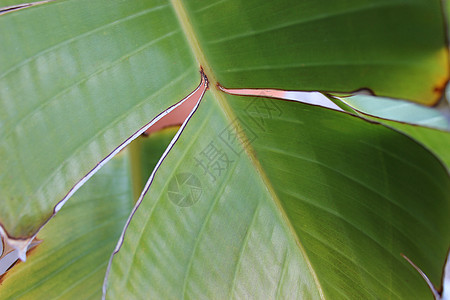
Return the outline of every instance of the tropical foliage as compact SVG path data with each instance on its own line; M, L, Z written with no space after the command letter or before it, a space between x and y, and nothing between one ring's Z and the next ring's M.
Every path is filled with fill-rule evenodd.
M433 296L426 282L403 255L420 268L437 289L441 288L442 273L450 243L450 164L448 122L426 123L432 115L411 105L388 116L376 112L388 105L372 95L369 108L348 95L361 89L383 97L433 105L441 98L449 77L449 58L442 2L437 0L261 1L67 0L43 1L22 5L16 0L5 0L0 15L0 223L4 233L1 260L11 253L21 257L29 247L27 262L19 262L2 277L0 299L79 298L184 298L300 298L353 299L380 298L425 299ZM168 129L145 138L138 137L154 123L189 100L196 104L178 130ZM323 92L347 112L272 97L286 90ZM259 97L239 96L219 89L251 89ZM201 99L185 98L194 91L201 92ZM408 110L407 118L398 114Z

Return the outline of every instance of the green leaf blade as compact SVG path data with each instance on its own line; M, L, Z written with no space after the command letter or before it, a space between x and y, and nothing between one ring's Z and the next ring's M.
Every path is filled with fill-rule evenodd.
M249 99L242 98L231 102L236 113L247 124L265 124L251 127L258 137L251 145L293 225L304 244L313 266L317 267L319 280L324 280L323 288L330 298L342 297L342 292L351 298L367 298L374 294L385 295L390 292L393 297L406 298L408 290L418 288L412 294L427 297L431 295L425 283L402 258L400 254L422 256L421 266L427 265L430 271L424 271L435 285L439 286L443 263L446 257L450 236L447 214L450 209L449 184L448 174L439 160L411 139L379 125L369 123L344 114L297 103L255 99L249 106ZM420 284L411 288L410 276L419 280ZM294 123L296 131L281 129L292 127ZM429 251L437 251L433 257ZM441 258L432 262L437 255Z
M235 296L241 293L248 293L249 285L243 285L240 279L254 281L265 280L270 283L264 292L275 296L277 292L277 284L284 272L298 274L297 265L307 269L306 261L294 250L296 244L287 237L287 227L281 222L281 216L275 212L270 195L260 182L254 180L257 175L254 170L246 179L232 175L246 170L251 162L245 157L232 156L232 150L226 152L230 159L234 160L229 170L220 177L213 178L210 173L193 173L201 169L194 158L199 151L199 147L205 147L211 142L218 142L216 133L223 129L225 118L211 97L205 96L204 108L200 107L195 116L200 128L216 128L197 134L197 126L187 127L183 133L194 134L194 138L180 139L163 163L151 187L151 191L144 199L128 228L126 238L121 250L115 255L108 285L107 298L119 298L124 296L140 298L146 295L152 297L224 297ZM183 207L175 205L171 196L174 187L161 178L171 178L172 182L177 174L194 174L200 183L201 194L193 206ZM305 293L319 298L312 276L307 274L293 278L287 276L283 287L279 287L279 294L290 294ZM253 249L260 247L258 238L262 238L269 243L274 244L275 249L265 249L260 259L255 258L253 262L246 259ZM252 278L245 277L249 263L253 265ZM163 168L171 161L178 161L176 168ZM233 188L239 181L248 188ZM226 224L235 224L237 228L231 232ZM216 115L214 122L207 121L211 115ZM269 267L274 259L280 265ZM255 285L253 291L257 291L260 285ZM283 269L282 265L284 260L288 261ZM221 236L219 241L212 236ZM140 261L140 266L136 266L135 261ZM138 244L137 240L142 242L143 248ZM165 236L164 241L157 238ZM169 284L170 289L163 288ZM222 197L224 193L230 197Z
M256 1L220 1L203 9L204 3L193 1L186 2L186 8L199 41L218 81L227 88L276 88L288 90L308 90L336 92L348 92L363 88L369 88L379 95L408 99L423 103L432 103L437 100L448 77L448 52L444 37L443 19L439 1L355 1L318 3L314 1L266 3L262 4Z
M207 96L173 149L160 167L149 191L127 229L123 246L113 259L106 297L111 299L149 295L153 297L239 297L250 291L275 297L291 290L297 297L302 291L312 298L371 297L375 295L404 298L413 295L424 298L431 297L431 293L423 280L400 255L405 254L422 267L434 284L438 285L450 237L447 213L450 207L448 174L440 162L426 150L409 138L378 124L372 124L349 115L293 102L227 97L230 107L220 109L234 113L236 118L219 112L213 101ZM173 189L179 175L187 173L197 177L200 195ZM221 151L222 167L226 158L234 160L220 173L213 163L208 170L203 167L209 162L205 157L211 150L213 146ZM279 108L283 116L256 114L251 106L262 102L264 107ZM190 207L174 205L173 192L196 199ZM237 136L246 135L239 141L229 139L229 129L237 129ZM286 258L296 268L285 269ZM286 143L280 143L287 135L292 138ZM408 156L415 156L417 160L409 161ZM391 154L400 151L401 156ZM406 147L410 152L401 151Z

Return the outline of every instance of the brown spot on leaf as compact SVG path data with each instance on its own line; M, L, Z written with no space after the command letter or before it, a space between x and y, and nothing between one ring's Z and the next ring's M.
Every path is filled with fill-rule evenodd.
M439 98L441 97L446 85L448 80L444 81L434 87L434 92Z
M438 104L440 99L442 98L446 87L449 81L449 79L447 76L443 78L437 83L433 86L433 91L432 89L433 95L433 100L430 104L430 106L432 106Z

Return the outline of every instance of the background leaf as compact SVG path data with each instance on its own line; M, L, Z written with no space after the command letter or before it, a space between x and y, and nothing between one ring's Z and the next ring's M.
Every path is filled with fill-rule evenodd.
M132 197L129 157L128 153L121 153L93 177L91 181L85 185L76 193L68 204L40 231L39 238L43 241L29 255L25 263L21 262L10 270L4 277L1 286L0 299L98 299L101 294L101 288L108 260L132 206Z
M132 171L133 198L134 202L138 199L144 187L147 180L160 158L179 128L178 126L165 128L157 132L152 132L149 136L136 139L129 147Z
M98 299L101 294L101 289L106 269L106 265L133 205L135 199L132 192L132 187L146 180L175 133L177 128L168 128L159 132L153 133L147 138L139 138L130 145L130 149L122 152L103 168L85 185L78 191L64 208L43 229L38 236L43 242L32 253L25 263L20 263L6 274L1 285L0 299L29 299L30 297L38 299L75 299ZM133 164L134 157L141 157L145 169L137 168Z

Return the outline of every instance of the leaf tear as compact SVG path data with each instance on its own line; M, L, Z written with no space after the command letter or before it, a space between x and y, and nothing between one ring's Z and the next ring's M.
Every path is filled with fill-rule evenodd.
M433 294L434 298L438 300L446 300L447 298L443 296L443 290L441 291L438 290L429 279L425 273L416 265L405 255L402 252L401 256L418 272L422 277L427 284L429 288ZM446 273L444 269L444 274L443 276L445 281L445 277ZM448 264L448 260L447 262L446 266Z
M56 1L57 0L47 0L43 1L39 1L35 2L27 3L16 5L0 8L0 15L2 15L20 10L34 6Z
M201 81L198 87L186 97L173 106L173 109L175 109L183 104L183 103L196 100L194 106L164 152L153 170L143 189L124 226L121 234L115 248L110 257L104 279L102 290L102 299L106 299L106 294L109 274L111 269L113 259L115 254L118 253L123 243L126 231L134 215L142 202L144 197L147 193L153 181L155 175L160 166L173 147L189 121L197 109L209 85L208 79L202 69L200 70L201 76Z
M164 118L172 113L184 104L191 108L191 115L195 110L199 103L198 101L196 106L191 103L189 106L188 100L198 91L202 91L199 101L208 87L208 80L201 68L200 72L201 76L201 82L197 88L193 92L183 99L162 112L124 141L110 153L99 162L82 178L75 184L63 198L56 204L50 217L38 228L34 234L29 237L19 238L14 238L9 236L5 228L0 223L0 235L5 242L4 244L10 245L12 249L17 251L17 257L14 262L18 259L22 261L26 261L26 254L28 250L35 246L36 239L35 239L38 233L59 211L73 194L91 178L97 171L135 139L145 133L150 128L154 126ZM3 248L3 256L0 253L0 265L2 257L12 251L7 252ZM190 115L186 117L190 119Z
M275 89L229 89L222 86L218 83L217 88L221 91L231 95L261 97L288 100L329 108L334 110L343 111L342 109L320 92L316 91L290 91Z
M0 225L0 235L2 247L0 255L0 277L4 274L15 265L18 260L25 262L27 253L36 246L42 242L37 240L35 236L25 239L16 239L9 237Z
M143 135L147 136L154 132L156 132L167 127L176 126L181 126L183 122L187 119L190 113L194 108L196 104L199 97L201 97L204 92L204 89L198 89L188 97L177 107L173 111L166 115L162 118L155 124L148 129ZM201 74L204 81L205 91L208 89L208 80L205 74L204 75L203 70L201 67Z

